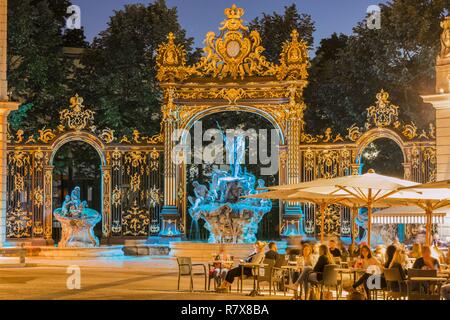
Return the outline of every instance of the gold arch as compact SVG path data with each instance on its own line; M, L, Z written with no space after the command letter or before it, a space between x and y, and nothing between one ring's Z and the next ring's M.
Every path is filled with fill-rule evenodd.
M49 161L49 165L53 165L54 158L57 153L61 147L67 143L75 141L80 141L86 143L95 149L99 156L101 161L101 165L104 166L106 165L105 147L101 140L94 135L87 132L81 131L75 131L73 132L69 132L59 137L52 143L51 148L52 152Z
M371 143L377 140L385 138L394 141L398 145L401 150L403 155L403 160L406 164L407 160L405 149L405 144L403 140L400 135L396 132L388 128L374 128L364 133L356 142L356 146L357 146L356 150L357 158L359 158L366 147Z
M185 129L187 132L191 129L195 122L210 115L223 112L233 112L238 111L251 113L256 114L260 116L269 122L277 131L278 135L280 139L280 143L282 146L285 142L285 133L281 124L275 119L273 115L268 112L257 107L245 105L220 105L218 106L212 106L192 115L190 118L186 119L181 129ZM181 143L185 143L186 134L182 134Z

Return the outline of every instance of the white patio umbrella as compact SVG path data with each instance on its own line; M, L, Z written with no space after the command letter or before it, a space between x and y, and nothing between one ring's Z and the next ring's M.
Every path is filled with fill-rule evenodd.
M328 205L335 203L339 203L343 204L345 200L350 198L353 196L345 195L333 195L323 194L311 192L306 192L301 190L293 189L290 190L286 189L280 189L247 196L243 197L244 198L272 199L276 199L291 202L307 202L315 204L319 206L321 215L321 242L325 241L324 240L325 210Z
M321 242L325 241L324 240L325 212L327 206L331 204L340 204L346 206L351 207L352 211L352 224L351 228L352 232L352 244L354 239L353 238L354 222L358 208L366 206L366 202L347 194L343 195L327 194L317 193L294 189L290 190L286 189L280 189L244 197L244 198L275 199L291 202L309 202L318 205L321 215ZM384 208L390 205L380 201L375 206Z
M372 169L368 173L361 175L353 175L328 179L320 179L293 185L285 185L268 188L272 190L290 190L295 189L310 192L336 196L351 196L357 199L367 207L368 213L368 242L370 245L371 235L371 225L372 211L373 207L388 197L398 192L399 188L418 186L418 183L392 177L376 174Z

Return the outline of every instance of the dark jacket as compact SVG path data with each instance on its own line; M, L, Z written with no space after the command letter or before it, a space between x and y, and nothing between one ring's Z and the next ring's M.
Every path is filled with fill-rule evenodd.
M265 253L265 257L266 259L277 260L279 254L275 251L274 250L270 250Z
M341 257L342 255L341 250L339 248L335 248L331 250L330 248L330 252L333 256L334 257Z
M426 266L423 258L422 257L417 259L416 259L413 266L413 269L421 269L425 267ZM440 269L439 268L439 261L436 259L432 258L433 260L433 265L436 270Z
M315 266L314 267L313 271L317 273L317 278L320 282L323 278L323 275L324 269L326 265L330 264L327 257L325 255L321 255L323 256L320 256Z

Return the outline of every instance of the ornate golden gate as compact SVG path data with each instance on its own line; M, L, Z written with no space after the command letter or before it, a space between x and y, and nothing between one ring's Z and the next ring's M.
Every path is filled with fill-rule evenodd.
M171 134L178 129L190 129L194 122L208 115L225 111L244 111L259 114L270 122L278 130L281 142L279 156L282 168L279 175L279 183L297 183L301 181L300 166L300 141L303 125L303 113L305 106L303 99L303 90L306 85L308 60L307 47L304 41L298 39L298 32L294 29L289 40L283 46L279 65L268 62L262 54L263 50L259 33L255 31L250 32L241 19L244 11L234 5L225 10L226 20L222 23L219 36L210 31L206 36L205 56L195 65L186 65L186 52L182 45L176 44L173 33L168 35L168 41L159 46L157 60L158 72L157 76L164 93L163 119L165 138L165 154L171 155L174 145ZM180 234L179 230L172 226L181 225L182 230L186 224L186 197L185 164L176 165L170 156L165 158L165 200L162 214L165 220L171 221L170 234ZM299 211L291 217L300 218Z
M257 31L249 31L241 18L245 11L234 5L224 11L226 18L221 24L219 36L210 31L206 36L205 56L195 65L186 65L186 52L182 45L177 44L173 34L169 34L167 42L159 46L157 58L158 76L165 98L163 110L165 141L165 200L162 216L171 223L171 234L179 234L177 224L183 229L186 224L186 168L184 164L176 165L170 156L174 147L171 134L177 129L189 129L195 121L213 113L225 111L245 111L259 114L271 122L280 133L279 162L279 183L296 183L324 177L329 178L342 175L359 174L361 153L367 145L377 139L388 138L396 142L403 151L405 178L417 181L429 181L435 179L436 169L434 125L426 131L418 129L414 123L404 124L398 118L398 107L390 103L388 93L381 91L374 106L368 108L368 119L363 129L353 124L345 137L333 133L331 128L327 128L323 135L312 136L304 131L303 113L306 107L303 98L303 90L307 84L308 55L306 43L298 38L298 32L293 30L290 40L284 43L278 64L268 62L263 55L260 36ZM284 213L280 218L280 232L284 235L305 234L316 235L315 208L304 208L304 215L294 205L284 207ZM328 230L349 236L350 216L346 210L336 218L338 207L329 211Z
M8 189L7 238L14 239L28 238L37 240L42 239L49 243L52 238L52 196L53 160L60 147L71 141L82 141L93 147L99 155L101 160L102 224L103 239L109 241L131 237L146 237L159 233L159 214L162 195L161 193L162 181L161 171L162 167L162 135L151 137L145 137L135 130L132 136L115 137L113 130L96 128L94 121L94 112L84 107L82 98L77 95L70 99L70 108L60 111L60 125L55 129L44 129L26 137L21 129L13 135L9 134L8 161Z
M390 102L388 93L382 91L377 95L375 104L367 109L367 120L364 126L352 125L346 134L335 133L328 127L321 136L305 133L303 90L307 84L307 68L309 64L306 43L298 38L298 32L293 30L289 41L284 42L278 65L265 60L259 32L248 30L241 18L245 11L234 6L225 10L226 18L221 27L219 36L210 31L206 37L205 56L195 65L187 65L185 48L177 43L173 34L168 35L167 42L159 45L157 59L157 76L164 94L162 134L147 138L135 130L131 137L116 137L111 129L98 130L94 124L94 113L84 107L79 96L72 97L70 108L60 112L61 125L54 129L44 129L26 138L21 130L9 136L8 159L8 199L7 232L9 238L30 238L50 240L52 227L52 161L57 150L68 141L81 140L90 144L98 153L102 162L102 192L103 238L112 241L126 237L145 237L156 235L171 237L186 234L186 166L173 161L172 154L175 144L171 136L176 129L190 129L194 122L208 115L226 111L243 111L259 114L272 124L280 136L279 153L279 184L285 184L359 173L361 165L361 154L367 145L377 139L388 138L396 142L402 150L405 178L420 182L433 181L436 175L435 131L433 124L425 130L417 128L414 123L403 123L398 116L398 107ZM312 205L288 204L280 208L279 234L285 236L296 235L317 236L317 213ZM327 211L325 232L331 235L350 236L350 215L347 209L331 205Z

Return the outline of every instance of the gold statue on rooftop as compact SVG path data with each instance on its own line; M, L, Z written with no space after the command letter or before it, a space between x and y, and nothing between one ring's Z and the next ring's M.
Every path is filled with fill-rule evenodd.
M443 29L443 31L441 35L441 49L440 58L446 58L450 57L450 17L446 17L444 21L441 22L441 26Z
M262 53L265 49L261 44L261 37L258 31L254 30L250 31L241 18L244 14L244 9L240 8L233 4L232 7L224 10L226 18L221 24L218 35L211 31L207 33L205 40L206 45L204 49L205 54L198 63L190 66L186 65L186 52L184 46L175 44L175 38L173 34L169 34L168 41L159 46L156 60L158 72L157 77L160 82L184 81L192 76L217 78L221 80L227 78L235 80L242 80L246 77L258 76L263 77L270 77L280 80L306 80L308 74L306 70L309 64L307 44L302 40L298 39L299 34L297 30L292 30L291 39L285 42L283 46L279 64L269 62Z

